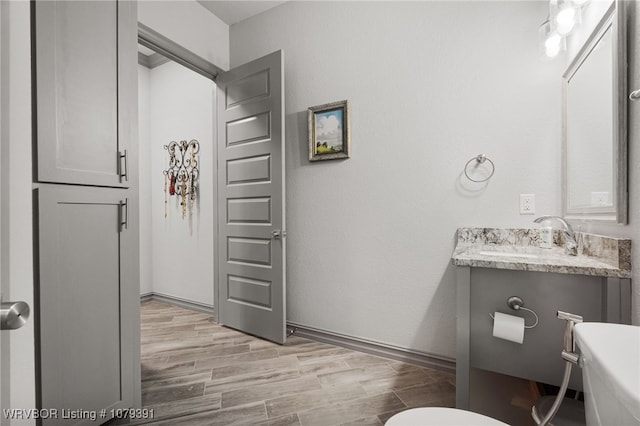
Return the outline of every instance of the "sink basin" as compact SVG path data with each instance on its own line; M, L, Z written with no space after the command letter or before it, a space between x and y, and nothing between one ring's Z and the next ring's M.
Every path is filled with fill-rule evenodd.
M527 259L536 259L540 257L535 254L525 253L521 253L501 251L480 251L479 254L485 256L489 256L506 258Z
M575 326L575 339L579 350L585 393L585 403L587 426L596 425L640 425L640 327L628 325L605 323L580 323Z

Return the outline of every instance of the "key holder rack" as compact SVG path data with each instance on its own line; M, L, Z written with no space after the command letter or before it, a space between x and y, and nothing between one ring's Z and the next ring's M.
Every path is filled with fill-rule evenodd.
M164 149L168 151L169 157L168 169L163 170L164 178L165 206L165 219L167 216L167 212L168 196L177 196L181 199L182 218L186 218L187 204L189 204L189 212L192 213L194 204L197 197L199 178L199 142L194 139L190 141L183 140L179 142L173 141L166 145L164 145Z

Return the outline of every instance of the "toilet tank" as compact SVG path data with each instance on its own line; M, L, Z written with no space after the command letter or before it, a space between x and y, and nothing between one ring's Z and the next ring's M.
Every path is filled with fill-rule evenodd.
M580 356L585 396L585 405L587 426L602 425L640 425L640 327L628 325L605 323L587 323L575 325L575 339Z

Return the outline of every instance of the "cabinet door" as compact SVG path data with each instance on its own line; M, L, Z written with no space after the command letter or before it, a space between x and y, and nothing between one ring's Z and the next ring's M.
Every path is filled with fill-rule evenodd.
M41 185L36 191L37 206L36 210L38 268L36 289L39 317L40 407L45 408L99 412L106 410L100 424L110 419L111 409L135 406L139 383L139 356L136 347L139 341L139 297L136 277L135 226L127 230L127 207L126 190L106 188L90 188L62 185ZM96 424L85 418L59 419L44 420L44 424Z
M34 14L35 44L36 121L37 181L118 187L129 187L128 167L130 162L131 138L135 136L136 100L137 29L135 1L33 1Z

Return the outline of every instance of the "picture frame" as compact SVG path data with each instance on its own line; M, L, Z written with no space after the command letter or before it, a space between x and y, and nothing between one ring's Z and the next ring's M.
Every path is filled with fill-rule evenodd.
M350 102L347 100L340 101L316 106L308 108L309 153L309 161L315 161L341 159L350 158L350 127L349 123L350 113Z

